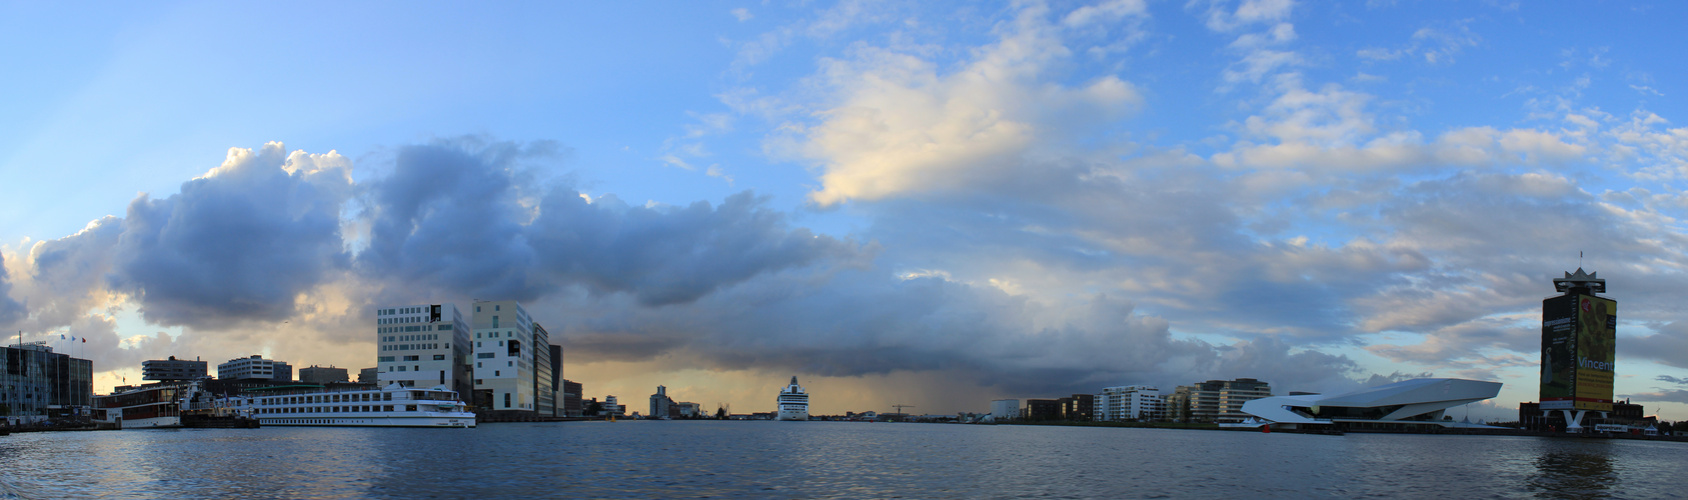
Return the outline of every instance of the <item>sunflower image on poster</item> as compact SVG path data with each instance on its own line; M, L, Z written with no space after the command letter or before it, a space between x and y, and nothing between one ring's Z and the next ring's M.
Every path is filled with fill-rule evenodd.
M1608 299L1582 295L1578 298L1577 322L1576 363L1577 369L1575 385L1576 408L1609 411L1613 394L1613 386L1615 351L1616 303Z

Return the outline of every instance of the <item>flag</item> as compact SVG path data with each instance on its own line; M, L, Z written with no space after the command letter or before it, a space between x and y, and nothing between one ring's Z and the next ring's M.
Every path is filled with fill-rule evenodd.
M86 338L84 337L81 341L82 343L86 343Z
M61 340L64 340L66 338L64 334L61 334Z

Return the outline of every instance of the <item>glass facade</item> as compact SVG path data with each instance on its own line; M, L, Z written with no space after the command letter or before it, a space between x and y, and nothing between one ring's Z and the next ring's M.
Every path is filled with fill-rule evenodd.
M92 361L55 353L45 345L4 346L5 368L0 373L0 416L15 417L46 417L48 406L90 406L92 396Z

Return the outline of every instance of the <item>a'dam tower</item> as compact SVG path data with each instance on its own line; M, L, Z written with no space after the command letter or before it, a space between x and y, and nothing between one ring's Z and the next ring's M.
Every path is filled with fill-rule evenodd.
M1554 411L1562 411L1568 432L1580 432L1590 411L1598 412L1603 419L1613 407L1613 382L1615 373L1616 301L1596 294L1605 293L1605 282L1593 273L1586 273L1579 267L1575 273L1565 273L1565 277L1552 280L1561 295L1543 299L1540 407L1545 417Z

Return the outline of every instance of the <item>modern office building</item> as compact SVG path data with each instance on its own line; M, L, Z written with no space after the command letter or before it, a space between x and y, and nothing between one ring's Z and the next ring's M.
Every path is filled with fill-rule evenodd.
M1060 418L1069 421L1092 421L1096 396L1089 394L1073 394L1072 396L1061 398L1057 401L1060 406Z
M549 333L541 324L534 322L531 343L533 355L534 376L533 381L535 398L534 409L539 415L552 416L555 412L556 387L554 370L557 369L552 360L553 346L549 342Z
M655 394L650 395L649 410L647 414L648 418L661 419L670 416L670 408L676 403L666 393L666 387L659 385Z
M208 378L208 362L201 360L178 360L173 355L164 360L147 360L142 362L142 380L160 381L162 382L196 380Z
M342 382L348 382L349 378L348 371L343 368L314 366L299 369L299 380L301 383L314 384L324 384Z
M1024 412L1022 416L1025 420L1036 421L1058 420L1061 419L1061 406L1058 400L1048 399L1028 399L1026 402Z
M473 401L473 374L469 366L473 350L470 341L472 320L451 304L425 304L376 308L376 330L378 338L377 383L383 385L398 383L403 386L427 388L443 385L455 391L466 401Z
M253 355L245 358L238 358L230 360L217 366L217 378L224 380L248 380L253 379L262 380L289 381L293 380L292 367L284 362L266 359L259 355Z
M554 414L555 401L549 333L541 326L533 322L525 309L516 301L484 301L475 303L474 321L475 383L476 403L487 409L535 412L544 415Z
M583 416L585 407L583 401L583 387L581 383L563 379L562 386L561 397L563 402L562 407L562 416L573 417L578 417Z
M601 405L602 411L601 415L608 416L625 416L625 407L619 404L616 396L610 394Z
M550 356L551 376L550 376L554 405L551 415L557 417L567 416L565 406L566 406L563 373L563 348L559 345L549 344Z
M1332 396L1312 394L1259 398L1243 404L1242 409L1246 415L1260 419L1275 428L1312 429L1332 427L1353 430L1408 430L1435 427L1470 427L1468 423L1455 421L1445 414L1448 408L1492 398L1498 394L1502 383L1459 379L1414 379Z
M362 368L359 372L357 382L367 384L375 384L378 380L378 369L373 367L369 368Z
M1589 420L1607 418L1613 409L1613 383L1615 375L1615 353L1617 317L1615 300L1597 295L1606 292L1605 282L1594 273L1587 273L1579 267L1575 273L1565 273L1564 277L1553 280L1556 290L1562 294L1542 301L1542 344L1539 412L1559 411L1567 432L1580 432Z
M68 355L55 353L46 343L36 342L0 347L6 367L0 373L0 408L5 410L0 415L12 423L32 422L46 419L52 410L74 407L89 407L92 402L92 364L90 360L73 358Z
M1100 421L1121 421L1125 420L1142 421L1160 420L1166 417L1166 403L1155 387L1144 385L1105 387L1095 400L1095 420Z
M1269 384L1252 378L1241 378L1233 380L1211 380L1188 386L1179 386L1167 400L1165 411L1176 421L1185 422L1236 422L1248 418L1248 414L1242 411L1242 405L1249 401L1270 396L1271 392Z

